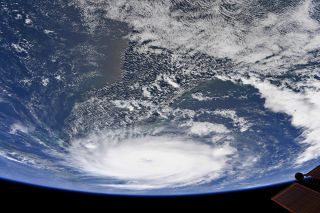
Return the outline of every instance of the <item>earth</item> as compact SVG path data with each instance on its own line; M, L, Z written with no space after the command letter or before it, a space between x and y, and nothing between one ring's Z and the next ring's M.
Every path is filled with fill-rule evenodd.
M142 1L128 0L0 0L0 178L47 187L86 192L128 195L178 195L212 193L240 190L277 184L292 180L296 172L306 172L320 163L320 0L176 0Z

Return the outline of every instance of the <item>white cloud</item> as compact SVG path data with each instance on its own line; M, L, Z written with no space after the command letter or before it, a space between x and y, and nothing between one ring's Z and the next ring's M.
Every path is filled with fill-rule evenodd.
M172 10L176 1L152 1L116 0L112 1L96 0L87 1L75 0L75 3L83 9L83 14L93 29L98 22L93 14L93 10L104 8L107 17L130 24L136 31L128 37L142 44L146 41L149 41L138 48L141 52L154 51L148 47L158 47L172 50L181 57L187 54L200 52L211 56L224 58L225 57L231 58L235 63L254 63L261 60L266 63L266 67L275 66L291 65L297 62L297 58L311 50L319 47L320 43L318 37L320 28L318 22L310 17L309 12L313 7L311 0L302 1L297 6L289 5L281 13L277 13L258 5L253 1L239 1L230 3L236 10L232 11L226 6L230 2L220 1L184 1L192 7L199 9L186 12L179 10ZM225 17L231 15L232 21ZM242 20L250 20L249 24Z
M213 98L205 96L201 93L199 92L195 93L194 93L191 95L193 99L200 101L208 101L213 99Z
M49 83L51 81L47 78L43 78L45 79L42 79L41 84L46 87Z
M150 136L127 139L118 141L109 134L102 134L100 135L90 135L89 137L73 141L69 150L70 154L68 161L74 166L79 168L85 172L93 175L118 179L127 182L120 184L106 184L106 186L120 188L133 189L137 190L163 188L168 187L178 187L203 183L211 181L221 176L225 175L224 172L228 168L228 164L232 157L237 152L234 148L227 144L214 147L196 142L186 139L162 136Z
M224 125L220 124L211 123L207 122L192 122L191 125L190 129L190 133L196 135L203 136L207 135L211 133L226 133L230 132Z
M27 53L27 50L24 48L19 44L12 43L11 46L17 53Z
M127 38L138 43L134 48L136 52L141 53L155 52L151 47L159 47L159 53L162 48L172 51L172 63L178 67L187 67L183 72L184 77L195 80L206 80L201 71L211 70L215 74L215 65L209 66L205 64L198 69L192 57L200 53L213 58L231 58L231 64L226 74L223 70L219 70L219 79L243 79L243 74L265 78L266 74L271 78L277 80L277 76L283 74L296 77L315 76L302 69L297 75L292 69L296 65L318 60L308 51L317 50L320 46L320 26L318 22L310 17L309 12L314 9L311 0L301 0L299 5L289 4L280 12L266 9L255 1L232 1L233 5L239 9L233 12L222 6L230 1L184 1L197 9L188 12L172 9L174 1L124 0L74 0L83 10L83 14L92 29L99 23L94 14L96 9L100 11L104 9L108 18L128 23L134 30ZM320 156L319 129L319 122L316 118L320 115L319 106L319 90L307 89L303 92L295 92L289 88L320 87L317 83L305 81L293 82L288 78L289 87L283 88L266 81L250 80L245 82L258 88L261 94L266 100L265 106L276 112L282 112L292 116L292 125L302 129L304 140L300 142L308 146L302 151L296 163L300 164ZM190 88L198 85L179 85L175 78L175 74L173 70L169 72L159 70L155 82L146 82L141 91L145 98L157 100L159 94L171 93L177 89L183 93L183 88ZM109 176L104 169L114 164L104 167L105 162L95 161L90 155L103 159L106 149L99 145L98 153L93 152L89 154L90 146L85 151L73 144L72 156L79 160L82 170ZM221 141L220 135L230 132L224 125L205 122L192 122L192 117L196 112L191 110L178 118L187 118L191 122L183 127L189 127L190 136L198 135L203 136L215 133L212 142ZM141 100L117 100L111 101L107 99L99 105L107 106L111 102L114 106L127 110L132 114L140 112L150 112L157 107L149 104L149 108L141 107ZM234 124L242 133L250 128L250 123L232 111L215 111L214 113L232 119ZM116 153L129 153L128 149L137 154L132 162L139 162L139 155L145 156L128 143L120 148L108 147ZM130 183L132 188L147 188L155 184L151 181L142 185L138 176ZM161 111L164 117L171 111L174 116L175 111L166 105L169 101L159 103L159 107L168 111ZM134 142L142 150L149 151L150 143L140 143ZM199 93L191 95L194 99L205 100L209 99ZM93 122L84 122L74 127L81 129L86 124L96 124L96 116ZM84 106L98 106L98 97L94 102ZM95 141L104 141L109 139L99 136ZM169 84L169 89L161 86L164 81ZM173 144L180 145L181 141L173 139ZM160 151L167 146L164 142L163 147L157 145ZM125 168L117 167L127 175ZM157 139L153 137L154 144L158 144ZM107 114L102 107L102 116ZM103 127L108 119L103 119ZM193 157L186 152L184 156ZM120 173L119 178L126 177ZM179 152L173 149L180 158ZM91 111L97 112L97 107ZM138 118L132 122L137 123ZM145 163L145 168L150 164ZM151 177L157 176L152 173Z
M21 132L27 134L34 131L34 127L26 126L19 122L15 122L17 123L12 124L10 128L10 134L15 134L19 132Z
M244 118L237 115L236 111L232 110L229 110L226 109L222 110L216 110L212 113L218 115L228 118L230 118L233 122L233 124L239 128L241 133L242 132L247 131L251 126L251 124Z
M301 164L309 160L315 159L320 156L320 121L318 118L320 114L320 91L314 90L310 90L306 89L306 91L298 93L293 91L286 88L280 88L272 84L267 81L262 82L257 80L251 79L252 80L243 81L252 85L258 89L264 99L265 97L265 106L275 112L282 112L287 114L293 117L291 121L293 126L303 129L303 135L304 139L300 142L309 146L301 153L296 162L296 163Z

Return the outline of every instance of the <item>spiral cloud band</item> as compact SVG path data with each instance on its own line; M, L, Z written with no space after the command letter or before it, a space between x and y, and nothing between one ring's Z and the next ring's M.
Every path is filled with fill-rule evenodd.
M71 149L72 161L85 171L97 176L113 178L127 181L123 184L109 185L107 186L121 188L141 190L146 189L152 189L168 187L178 187L209 182L220 176L225 169L228 162L237 151L227 144L214 147L211 145L190 141L180 138L148 136L118 142L110 141L103 135L98 136L91 136L90 139L74 141Z

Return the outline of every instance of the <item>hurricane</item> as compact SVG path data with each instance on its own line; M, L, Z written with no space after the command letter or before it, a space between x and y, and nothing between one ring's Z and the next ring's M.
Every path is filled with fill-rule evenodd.
M17 0L0 0L0 135L0 178L53 188L94 193L130 195L179 195L213 193L240 190L277 184L291 181L295 172L309 170L319 164L320 152L320 0L177 0L55 0L51 1Z

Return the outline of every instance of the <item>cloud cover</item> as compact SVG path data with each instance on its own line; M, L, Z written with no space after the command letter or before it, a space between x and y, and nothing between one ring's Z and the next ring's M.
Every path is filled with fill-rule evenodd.
M86 138L75 141L72 141L72 145L70 149L70 159L71 163L92 175L108 178L112 178L124 181L124 184L102 184L105 186L137 190L177 187L181 187L210 182L221 176L227 170L233 155L236 155L236 149L227 144L216 146L205 144L186 138L180 138L165 136L149 136L125 139L120 141L114 140L110 136L110 132L98 135L91 135Z
M135 30L128 35L129 40L138 44L134 46L136 52L143 54L160 54L167 51L172 52L172 62L182 66L190 67L190 73L199 71L189 58L200 53L216 59L227 58L231 60L233 65L228 71L221 72L215 77L242 82L258 89L265 102L265 107L275 112L285 113L292 117L292 125L303 130L301 144L306 146L295 163L299 165L320 156L320 124L316 118L320 115L320 85L314 77L318 70L314 69L297 70L296 66L316 62L317 58L314 54L320 47L320 26L318 21L312 17L315 1L308 0L274 1L264 4L260 1L245 0L237 1L210 0L196 1L180 0L172 1L88 0L75 0L76 5L82 8L84 17L90 29L99 26L99 19L94 15L97 8L104 11L106 17L129 24ZM116 186L139 189L179 186L213 180L226 167L230 155L236 153L235 149L225 143L219 147L212 147L191 141L183 141L179 138L156 137L150 136L113 143L107 134L101 133L72 142L70 153L75 165L90 173L118 179L126 179L128 183ZM174 81L174 74L168 75L160 73L156 81L142 88L142 96L152 100L158 98L152 96L151 87L159 90L158 81L166 81L174 90L183 93L183 86ZM229 133L223 126L206 122L195 122L190 125L190 134L202 136L212 133ZM98 99L103 103L112 103L122 109L127 109L131 112L142 111L139 104L146 104L145 100L123 101ZM224 115L238 122L242 133L251 128L233 113L215 111L216 115ZM192 98L204 101L210 99L197 95ZM288 77L302 78L299 82L291 81ZM220 150L221 156L212 155ZM93 145L80 145L92 141ZM196 164L202 165L198 168L192 167ZM284 83L273 83L281 81L281 77ZM181 170L174 171L178 166ZM97 103L94 97L93 105ZM213 167L201 166L205 164Z

